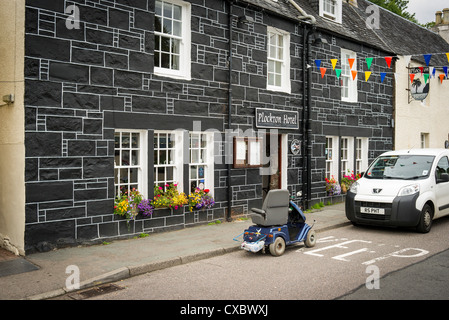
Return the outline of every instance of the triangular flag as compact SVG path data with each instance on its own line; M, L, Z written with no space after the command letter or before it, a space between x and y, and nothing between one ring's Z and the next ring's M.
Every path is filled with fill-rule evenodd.
M433 67L432 75L435 79L436 74L435 76L436 69L434 68Z
M339 79L341 74L342 69L341 71L341 69L337 69L335 70L336 74L338 80Z
M424 83L426 84L429 78L429 74L425 74L423 75L424 77Z
M368 80L372 72L370 71L365 71L365 81L369 81Z
M392 57L390 55L389 57L385 57L385 61L386 61L388 67L390 68L391 66Z
M372 57L368 57L367 59L366 57L366 61L368 69L369 71L373 60L373 59Z
M440 74L439 76L441 84L442 82L443 84L443 80L445 76L443 75L445 74Z
M382 72L380 73L381 77L381 82L383 83L384 80L386 76L386 72Z
M353 70L351 70L352 76L352 78L354 81L357 75L357 71Z
M348 58L349 66L350 64L350 69L352 69L355 59L353 58Z
M423 73L423 67L421 66L422 67L418 67L422 75Z
M447 53L446 53L448 61L449 63L449 52Z
M443 70L447 79L448 76L448 67L447 66L443 66Z
M331 63L332 63L333 70L335 70L336 65L338 61L338 59L331 59Z
M429 66L430 60L432 56L431 54L425 54L424 57L425 61L427 66Z
M316 58L315 63L318 68L320 68L321 64L321 60L317 59Z
M397 84L398 81L400 77L400 73L394 73L395 83Z
M433 67L429 67L429 78L433 77L431 76L435 77L435 68Z
M323 67L321 67L320 70L322 78L324 78L324 76L326 72L327 69Z
M416 74L411 73L413 74L409 74L410 78L410 82L413 83L413 82L415 75Z

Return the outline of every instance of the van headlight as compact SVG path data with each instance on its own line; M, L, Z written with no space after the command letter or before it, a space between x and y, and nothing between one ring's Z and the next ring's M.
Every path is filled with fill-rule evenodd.
M359 184L358 182L354 182L351 186L349 191L352 193L357 194L358 190Z
M420 189L419 184L415 184L411 185L405 186L400 189L398 193L398 196L407 196L412 195L418 193L419 193Z

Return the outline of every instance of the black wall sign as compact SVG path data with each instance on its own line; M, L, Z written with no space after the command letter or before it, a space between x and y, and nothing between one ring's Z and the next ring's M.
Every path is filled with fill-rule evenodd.
M256 128L267 128L290 129L299 129L299 121L298 112L294 111L277 110L273 109L268 109L256 108Z

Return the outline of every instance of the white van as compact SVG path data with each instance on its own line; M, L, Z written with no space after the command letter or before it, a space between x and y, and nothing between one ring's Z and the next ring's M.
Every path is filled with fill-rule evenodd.
M407 150L386 152L378 157L358 181L353 184L347 194L345 209L347 218L355 225L362 224L393 226L415 227L420 232L426 233L430 231L432 224L432 220L449 214L449 149L413 149Z

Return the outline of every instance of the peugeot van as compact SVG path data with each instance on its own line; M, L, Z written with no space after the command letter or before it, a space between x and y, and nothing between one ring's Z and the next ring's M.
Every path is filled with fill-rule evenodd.
M449 149L413 149L412 150L394 151L384 153L374 160L362 177L353 184L347 194L345 208L346 216L354 225L363 224L386 226L392 226L415 227L419 232L426 233L430 231L433 220L449 214Z

